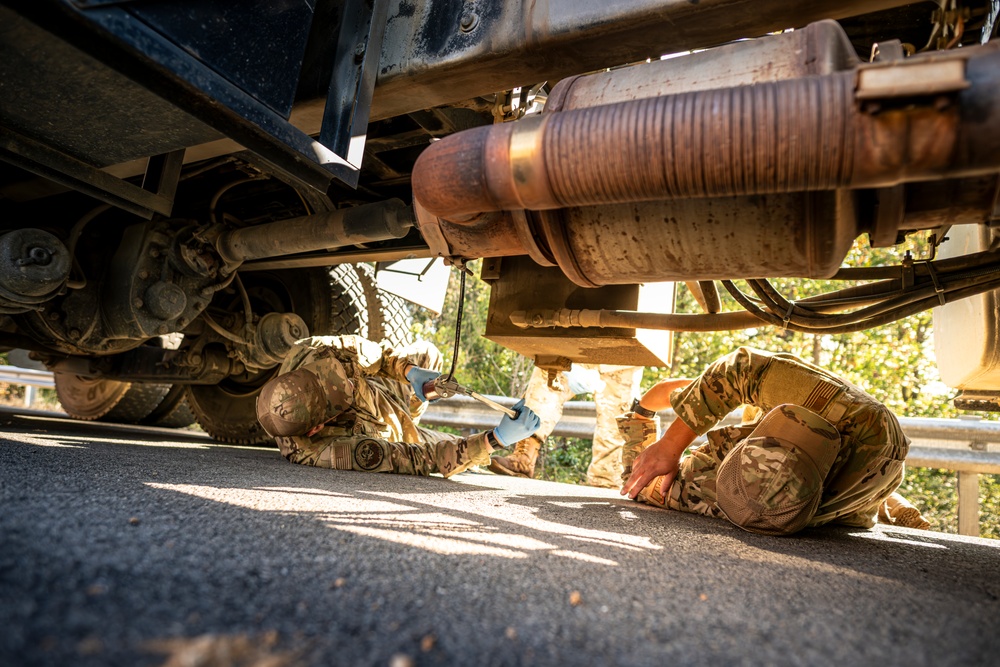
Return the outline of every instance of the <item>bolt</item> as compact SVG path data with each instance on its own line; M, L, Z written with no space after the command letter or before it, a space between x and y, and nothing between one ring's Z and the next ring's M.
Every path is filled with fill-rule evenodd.
M471 32L478 26L479 18L477 14L473 12L464 13L461 18L460 27L463 32Z
M195 354L190 357L190 361L194 364L197 365L201 365L203 361L201 355Z
M138 273L139 278L144 280L148 278L149 276L149 272L145 270L143 270Z
M138 298L136 298L133 302L134 307L137 308L142 308L144 304L142 299Z
M19 267L34 264L45 266L51 263L53 252L48 249L36 246L31 248L28 252L26 257L17 260L16 263Z
M181 317L179 318L178 318L176 322L178 327L182 327L186 325L187 321L185 318Z
M52 312L49 312L47 317L51 321L55 322L59 320L60 318L60 313L57 311L51 311Z
M356 46L354 52L354 60L358 63L362 62L364 58L366 50L366 46L364 42L359 42Z
M149 253L148 253L151 258L158 258L160 254L158 249L156 248L150 248Z
M543 318L541 314L536 314L532 316L531 321L532 319L532 324L537 325L541 325L543 322Z
M81 335L81 333L78 329L74 328L69 331L69 336L71 340L76 340L80 339Z
M157 329L157 333L162 335L168 333L168 327L165 325L160 325Z

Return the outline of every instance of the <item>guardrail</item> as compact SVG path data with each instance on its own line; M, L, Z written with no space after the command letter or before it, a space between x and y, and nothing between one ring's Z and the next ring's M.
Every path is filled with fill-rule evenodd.
M898 418L903 429L912 442L906 462L910 466L955 470L958 475L958 527L961 535L979 536L979 474L1000 474L1000 451L989 451L990 446L1000 445L1000 423L967 419ZM458 396L430 405L422 420L423 424L449 427L469 431L485 430L498 424L500 415L472 398ZM565 404L563 415L551 435L591 440L597 416L593 402L571 401ZM676 418L673 410L659 412L664 427ZM516 403L512 398L491 396L496 401L508 407ZM722 423L738 424L741 417L738 412L728 416Z
M14 366L0 365L0 383L22 385L26 387L24 402L25 407L31 408L37 396L37 388L55 388L52 372L22 368Z
M958 526L960 534L979 536L979 474L1000 474L1000 451L989 451L990 446L1000 446L1000 422L988 422L975 419L941 419L900 417L899 421L905 433L912 442L906 462L908 466L947 469L958 473ZM426 425L451 427L459 430L475 432L495 427L499 420L500 414L469 397L458 396L429 405L421 423ZM565 404L562 418L551 435L591 440L595 427L596 415L594 402L570 401ZM0 365L0 383L26 385L25 407L30 407L34 399L34 388L54 388L54 381L51 372ZM672 409L660 412L661 423L666 426L676 417ZM508 408L517 401L507 397L489 396ZM728 415L723 424L736 424L740 422L739 412Z

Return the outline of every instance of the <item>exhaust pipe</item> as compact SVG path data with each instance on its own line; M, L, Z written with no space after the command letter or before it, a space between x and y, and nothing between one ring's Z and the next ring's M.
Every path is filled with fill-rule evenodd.
M863 66L851 71L706 91L700 91L537 115L516 122L466 130L438 141L423 152L413 169L413 196L422 208L437 217L455 221L489 211L528 209L536 210L671 199L886 187L903 182L979 175L1000 171L1000 52L996 43Z

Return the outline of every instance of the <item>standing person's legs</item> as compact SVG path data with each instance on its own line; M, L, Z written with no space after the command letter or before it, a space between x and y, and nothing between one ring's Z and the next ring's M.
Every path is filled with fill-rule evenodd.
M596 367L605 386L595 393L595 401L597 418L592 449L592 459L587 472L587 481L588 485L616 488L620 488L622 471L621 452L623 441L615 419L628 409L633 398L639 396L643 367L601 365Z
M517 443L512 454L506 457L493 457L489 467L494 473L532 478L540 448L555 427L562 415L564 403L574 395L562 375L561 389L555 390L548 387L547 372L536 368L532 372L525 395L525 404L537 414L541 421L541 426L535 434Z

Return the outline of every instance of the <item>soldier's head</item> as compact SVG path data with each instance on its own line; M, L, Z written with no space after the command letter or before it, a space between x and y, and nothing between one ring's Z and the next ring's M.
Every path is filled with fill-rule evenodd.
M810 410L797 405L785 404L768 412L750 435L730 451L718 468L716 489L718 506L728 520L747 531L775 535L787 535L805 528L816 512L822 495L824 483L840 449L840 434L832 424Z
M258 420L266 432L273 437L308 435L352 406L354 388L342 364L334 358L325 358L271 379L263 388L256 402Z

